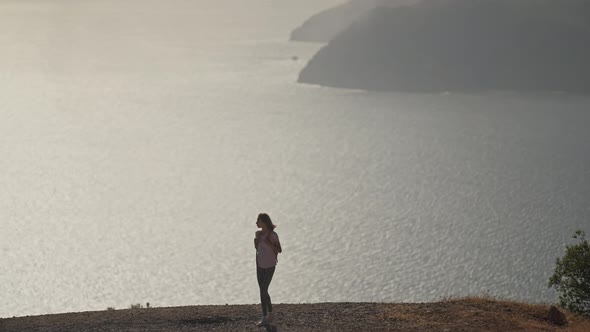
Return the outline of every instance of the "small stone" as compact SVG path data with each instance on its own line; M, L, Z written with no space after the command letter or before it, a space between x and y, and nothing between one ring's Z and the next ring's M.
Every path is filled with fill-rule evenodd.
M557 307L553 306L551 306L548 313L548 320L553 324L558 326L562 326L568 323L567 322L567 321L564 313L560 311Z

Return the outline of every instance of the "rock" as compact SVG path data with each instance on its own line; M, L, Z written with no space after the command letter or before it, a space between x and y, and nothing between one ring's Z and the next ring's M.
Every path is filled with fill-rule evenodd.
M567 324L567 320L564 313L560 311L557 307L553 306L551 306L548 313L548 320L553 324L558 326L562 326Z

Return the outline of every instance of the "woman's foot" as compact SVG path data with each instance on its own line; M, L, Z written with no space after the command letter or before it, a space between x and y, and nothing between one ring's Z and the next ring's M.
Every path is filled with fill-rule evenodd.
M256 325L258 326L261 326L266 325L267 321L266 320L266 316L263 316L259 322L258 321Z

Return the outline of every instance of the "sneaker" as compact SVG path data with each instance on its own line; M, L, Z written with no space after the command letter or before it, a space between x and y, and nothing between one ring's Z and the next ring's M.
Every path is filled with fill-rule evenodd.
M256 326L263 326L267 323L266 320L266 316L263 316L261 320L258 322L257 322Z
M265 319L265 322L268 323L272 323L274 319L274 315L273 312L269 312Z

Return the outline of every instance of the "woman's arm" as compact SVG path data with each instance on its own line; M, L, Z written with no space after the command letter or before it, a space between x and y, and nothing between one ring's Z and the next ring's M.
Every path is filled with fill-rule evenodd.
M274 253L277 255L282 252L282 248L277 234L273 232L269 237L269 243L270 243Z

